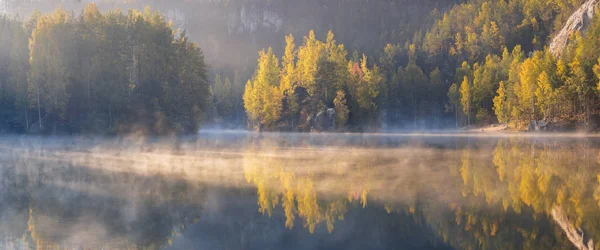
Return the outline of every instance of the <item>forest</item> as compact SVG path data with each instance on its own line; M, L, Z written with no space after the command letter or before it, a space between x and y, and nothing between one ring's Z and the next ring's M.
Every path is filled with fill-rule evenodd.
M93 3L78 15L60 8L50 14L34 13L25 22L4 16L0 18L0 107L0 131L58 133L124 133L136 131L159 134L197 131L208 110L209 85L202 50L194 43L189 41L185 33L172 29L168 21L160 14L148 8L142 12L133 10L123 13L118 10L102 14Z
M151 10L122 12L118 10L100 11L98 6L90 4L78 13L60 8L49 15L34 11L24 20L18 16L4 15L0 21L0 103L0 130L15 132L57 131L118 133L136 131L155 133L192 132L203 126L273 131L385 131L397 129L440 129L499 123L505 123L513 130L527 130L532 120L541 120L558 124L588 124L599 113L600 75L597 40L600 24L594 18L583 31L572 31L567 46L557 53L551 52L548 45L574 12L583 4L583 0L472 0L468 1L428 1L421 4L410 2L361 3L360 8L378 10L382 15L378 21L339 2L341 9L325 8L332 20L323 18L311 23L292 14L283 0L262 6L262 20L269 23L249 23L245 21L213 20L214 25L228 23L230 36L244 42L249 32L252 42L243 52L257 55L232 58L225 51L238 51L242 48L236 45L224 50L219 43L206 42L198 32L190 36L202 42L202 49L187 36L193 16L187 15L178 27L176 18ZM219 10L241 8L241 18L248 14L249 3L236 1L229 4L216 1L213 5L227 4ZM218 57L205 60L203 50ZM202 29L208 37L220 32ZM397 16L385 10L389 8L399 10ZM251 47L264 46L257 54ZM313 6L312 2L297 7ZM162 6L158 0L150 4Z
M472 1L454 6L445 13L425 32L418 32L403 44L388 44L371 58L354 51L350 57L342 45L336 45L333 33L329 31L324 42L318 41L312 31L303 40L303 44L296 49L291 36L286 37L286 45L283 57L278 61L271 51L261 51L256 71L246 87L244 102L249 120L249 126L258 129L287 129L304 131L320 128L317 114L331 107L335 110L335 130L361 131L388 128L432 129L466 126L476 124L506 123L513 130L527 130L531 120L542 120L555 123L588 123L598 112L600 68L598 53L599 21L592 20L584 35L579 31L572 32L567 47L555 56L547 46L552 36L560 30L572 12L581 5L582 1Z

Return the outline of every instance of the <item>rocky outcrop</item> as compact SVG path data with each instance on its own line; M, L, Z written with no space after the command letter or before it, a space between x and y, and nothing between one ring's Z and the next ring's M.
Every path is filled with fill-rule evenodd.
M572 15L567 22L560 32L554 37L550 45L550 49L551 53L557 56L561 54L568 42L571 33L577 31L581 31L583 35L595 14L596 8L600 0L588 0L576 11Z
M334 129L335 125L335 110L332 108L330 108L325 111L322 111L317 114L314 120L312 131L330 131Z
M535 120L531 120L529 126L529 131L546 131L550 130L551 126L552 125L550 121L542 120L537 121Z

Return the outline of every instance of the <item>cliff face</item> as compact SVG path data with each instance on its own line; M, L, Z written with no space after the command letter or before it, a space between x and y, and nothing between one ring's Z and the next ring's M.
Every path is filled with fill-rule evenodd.
M559 33L553 39L550 45L551 52L555 55L560 55L566 46L568 42L569 37L572 32L578 31L585 32L595 14L596 8L598 6L599 0L588 0L570 17L565 25Z

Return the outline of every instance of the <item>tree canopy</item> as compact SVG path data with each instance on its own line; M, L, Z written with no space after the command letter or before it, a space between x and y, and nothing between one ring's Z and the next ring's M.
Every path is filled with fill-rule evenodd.
M259 53L254 73L249 77L247 66L231 69L218 68L209 73L200 48L188 39L185 31L177 29L162 15L149 9L124 13L117 10L101 13L95 4L91 4L79 14L60 9L51 14L34 13L25 21L3 17L1 47L0 83L8 87L0 89L0 125L2 130L24 131L37 130L54 131L59 128L69 131L132 131L135 127L159 133L196 130L203 121L233 127L243 124L254 129L298 131L312 131L323 118L336 125L334 129L357 131L401 128L434 129L500 122L518 130L526 129L532 120L544 120L559 123L588 123L600 113L597 103L600 96L600 66L596 39L600 34L599 21L592 20L585 35L574 32L563 54L554 57L546 46L553 36L564 24L571 13L582 4L583 0L502 0L473 0L439 4L428 3L430 14L399 36L397 26L390 27L384 20L378 27L378 42L365 46L353 43L351 37L362 44L364 40L335 25L328 31L317 28L298 40L291 34ZM387 4L371 3L375 9ZM333 30L343 38L338 42ZM374 37L370 31L364 37Z
M0 124L5 130L19 131L114 132L141 130L156 133L196 131L208 110L208 91L207 70L201 48L189 41L184 31L174 31L164 17L148 8L142 12L134 10L123 13L119 10L101 13L95 4L89 4L79 15L60 9L51 14L34 13L30 19L23 22L6 17L0 17L0 33L2 33L0 53L1 61L6 63L0 66L0 81L7 88L1 88L0 100L3 104L1 109Z

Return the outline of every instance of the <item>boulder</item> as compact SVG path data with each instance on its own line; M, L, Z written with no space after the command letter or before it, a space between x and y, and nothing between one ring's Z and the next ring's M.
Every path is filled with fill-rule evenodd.
M529 131L547 131L551 129L551 123L550 121L538 120L540 121L531 120L530 123L529 127Z
M315 117L313 121L312 131L330 131L334 129L335 127L335 110L332 108L327 109L327 110L319 112Z
M583 125L583 130L586 132L593 132L598 131L598 130L600 127L600 115L594 114L595 115L590 115L589 119Z

